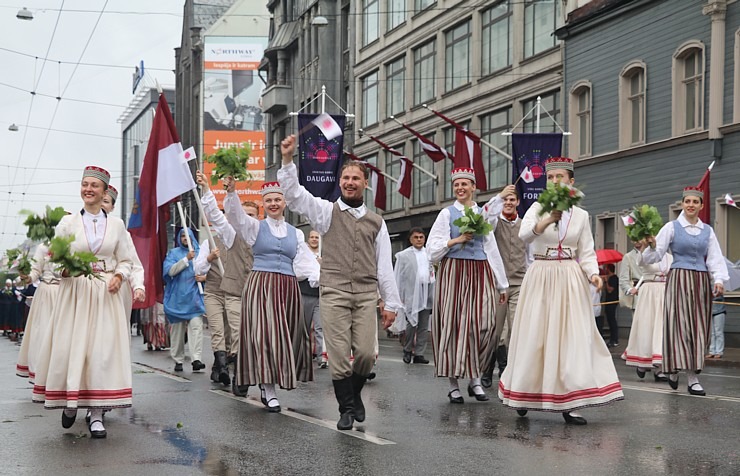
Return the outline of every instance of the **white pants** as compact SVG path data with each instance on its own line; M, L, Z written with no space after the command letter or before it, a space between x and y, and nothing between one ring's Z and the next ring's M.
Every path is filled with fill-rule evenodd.
M192 361L201 360L202 353L203 333L203 321L201 315L188 321L175 324L171 324L170 333L171 346L170 351L171 356L176 363L183 363L185 355L185 333L188 332L188 348L189 346Z

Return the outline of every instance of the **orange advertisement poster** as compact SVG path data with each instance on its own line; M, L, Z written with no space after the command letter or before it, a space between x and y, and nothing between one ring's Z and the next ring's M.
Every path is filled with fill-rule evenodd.
M241 146L246 143L251 147L250 157L247 163L247 168L252 176L252 180L245 182L237 182L236 191L241 201L252 201L258 204L262 214L262 204L260 189L265 181L265 153L266 141L265 132L261 131L226 130L206 130L204 134L204 142L203 146L204 158L215 153L218 149L230 147L234 145ZM223 186L223 182L219 180L216 186L210 186L219 207L223 210L223 202L226 196L226 192ZM210 178L215 165L204 161L204 173Z

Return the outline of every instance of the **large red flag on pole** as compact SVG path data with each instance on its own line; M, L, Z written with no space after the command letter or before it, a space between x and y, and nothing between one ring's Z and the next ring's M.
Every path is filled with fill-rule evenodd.
M456 131L455 152L455 157L454 162L456 167L470 168L474 169L476 181L476 188L479 190L487 190L487 179L482 159L482 155L481 138L453 120L434 110L428 109L433 113L455 127Z
M714 165L714 160L708 167L698 185L698 188L702 190L703 194L703 207L699 214L699 219L703 222L711 226L711 219L710 192L710 173Z
M430 140L415 130L405 124L399 122L399 124L414 135L420 141L420 145L422 149L432 161L437 162L447 159L452 159L447 151Z

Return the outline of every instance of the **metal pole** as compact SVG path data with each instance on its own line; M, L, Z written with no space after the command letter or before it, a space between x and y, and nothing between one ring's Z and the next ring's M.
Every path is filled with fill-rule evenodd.
M326 93L326 89L325 85L322 85L321 100L321 113L324 114L325 112Z
M542 97L538 96L536 102L536 126L535 131L536 133L540 133L540 118L541 102L541 98Z
M417 165L412 161L410 161L413 167L417 169L421 172L427 175L432 178L435 182L439 182L437 174L433 174ZM391 119L400 125L402 125L402 123L398 120L395 117L391 116ZM417 140L419 140L418 137Z

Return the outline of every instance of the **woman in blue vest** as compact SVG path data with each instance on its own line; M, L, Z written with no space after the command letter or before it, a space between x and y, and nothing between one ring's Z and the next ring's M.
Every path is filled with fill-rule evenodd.
M662 371L669 376L669 384L674 390L678 388L678 371L684 369L687 373L689 394L702 396L706 394L698 379L698 375L704 367L705 352L710 330L712 295L724 294L724 281L730 280L726 264L713 229L699 219L699 213L704 207L702 190L695 187L685 187L681 204L683 210L678 219L665 224L656 237L648 237L647 242L651 245L642 252L643 263L651 264L659 262L669 249L673 258L666 286Z
M261 189L263 204L267 217L261 221L247 215L242 207L232 178L226 177L225 184L228 192L224 205L227 220L252 248L254 256L253 268L247 279L242 296L242 312L240 345L237 359L236 386L260 385L262 402L269 412L281 412L275 389L276 385L288 390L295 388L297 380L304 382L313 380L312 356L307 328L304 322L299 280L308 278L312 287L317 287L319 278L319 267L316 259L307 246L302 232L285 222L283 215L285 204L282 190L277 182L266 182Z
M475 188L474 169L458 168L451 172L452 187L456 200L452 205L441 210L430 232L427 247L432 262L439 262L432 314L432 335L436 377L448 377L450 384L448 396L450 403L465 403L458 385L458 378L469 378L468 395L480 401L490 400L482 388L480 378L492 360L496 345L494 337L497 294L499 303L505 303L508 283L493 231L484 236L461 232L453 222L464 215L465 207L471 208L478 214L483 212L473 200Z

